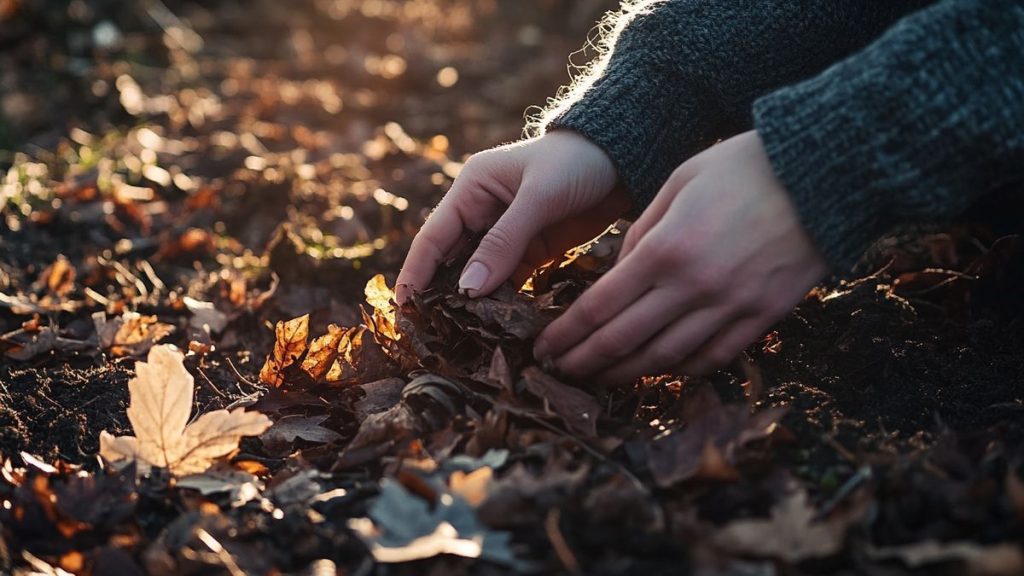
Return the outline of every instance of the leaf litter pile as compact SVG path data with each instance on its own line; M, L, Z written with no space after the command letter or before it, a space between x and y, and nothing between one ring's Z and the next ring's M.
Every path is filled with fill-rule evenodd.
M981 211L946 229L910 230L880 243L865 259L861 278L820 287L730 368L709 378L649 377L626 389L601 389L549 375L529 354L534 336L614 263L625 222L537 273L523 292L506 285L488 298L471 300L454 289L462 261L448 262L428 289L399 309L390 290L409 240L471 152L517 137L525 107L542 102L565 78L565 60L612 1L322 0L303 2L108 2L0 0L0 391L0 573L31 574L984 574L1024 574L1024 355L1023 244L1013 226Z

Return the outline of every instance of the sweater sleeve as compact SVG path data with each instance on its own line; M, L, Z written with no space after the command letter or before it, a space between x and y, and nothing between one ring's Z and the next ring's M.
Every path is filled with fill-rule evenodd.
M562 128L574 129L604 149L616 166L619 177L631 193L638 210L647 205L674 169L683 161L717 141L752 127L751 106L755 99L782 86L806 79L868 44L900 17L928 3L923 0L647 0L624 2L627 7L609 25L604 41L610 52L560 100L556 100L545 113L540 131Z
M1024 180L1024 5L1015 0L947 0L902 20L869 47L814 78L763 97L754 106L755 123L777 175L790 192L805 227L837 271L847 270L870 243L895 225L915 221L939 221L958 215L980 196L994 188Z

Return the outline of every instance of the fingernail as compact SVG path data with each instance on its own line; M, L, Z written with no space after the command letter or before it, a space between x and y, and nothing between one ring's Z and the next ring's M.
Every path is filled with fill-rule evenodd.
M460 278L459 283L459 289L464 292L469 291L476 291L481 289L488 279L490 272L486 266L480 262L472 262L467 267Z

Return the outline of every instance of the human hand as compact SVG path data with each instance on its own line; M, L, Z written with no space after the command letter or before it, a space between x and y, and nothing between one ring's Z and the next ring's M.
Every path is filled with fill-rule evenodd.
M600 375L595 379L602 384L628 383L640 376L678 370L686 374L705 374L728 363L745 347L790 310L827 272L826 264L801 225L788 194L774 174L758 134L752 130L729 139L688 160L673 173L649 207L628 231L618 262L539 336L534 349L536 358L551 360L560 372L573 377Z
M612 162L600 148L574 131L557 130L538 138L503 146L474 155L414 239L397 281L396 298L402 303L414 292L426 288L440 264L453 256L468 233L486 232L462 273L458 287L472 297L487 295L511 276L524 282L531 271L569 249L594 237L629 209L628 195L615 187L617 176Z

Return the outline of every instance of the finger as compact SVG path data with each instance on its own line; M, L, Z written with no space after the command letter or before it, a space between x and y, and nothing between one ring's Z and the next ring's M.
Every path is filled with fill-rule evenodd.
M675 370L679 364L720 330L733 316L724 306L698 309L672 323L661 333L644 345L640 351L632 355L600 376L597 382L607 385L619 385L631 383L641 376L663 374Z
M466 265L459 280L459 289L471 297L476 297L488 294L512 275L521 261L528 246L535 235L547 222L548 217L537 202L531 202L528 195L523 194L516 197L508 208L487 232Z
M466 232L476 232L486 229L500 216L512 195L500 182L487 177L486 164L477 163L475 168L469 163L415 236L396 283L396 299L402 304L412 292L425 289L440 265L456 253L466 238Z
M580 377L598 372L616 363L633 352L657 334L674 319L684 312L680 307L686 302L677 291L666 288L653 288L637 301L555 361L555 365L559 372L574 377Z
M696 176L697 171L691 162L687 162L674 171L658 192L654 199L628 229L619 256L620 261L626 257L636 247L639 242L664 216L680 191Z
M559 356L579 343L647 292L651 284L652 272L650 259L631 258L616 265L589 288L558 318L543 331L535 343L534 354L537 359L543 361Z
M767 330L771 323L768 319L761 316L753 316L744 318L732 324L713 338L683 363L679 370L685 374L697 376L709 374L730 364L749 344L753 342Z
M458 242L464 232L464 224L457 210L453 205L454 201L445 203L444 199L426 221L413 240L396 282L396 297L399 303L404 303L412 293L426 288L437 269L450 251Z

